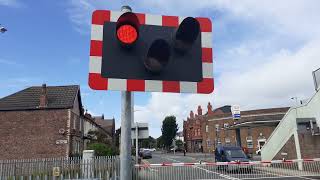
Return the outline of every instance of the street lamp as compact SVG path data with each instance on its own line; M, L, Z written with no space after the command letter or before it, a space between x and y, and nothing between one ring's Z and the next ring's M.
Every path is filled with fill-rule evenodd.
M138 151L139 153L138 146L138 122L135 122L135 134L136 138L135 136L136 143L135 141L136 147L136 162L138 162ZM134 110L133 112L142 111L140 110Z
M291 97L291 100L295 100L296 106L298 106L298 97Z
M2 25L0 28L0 32L3 33L4 33L8 30L4 27ZM0 23L0 25L1 25L1 24Z
M296 97L292 97L291 100L295 100L296 105L294 106L296 106L295 108L296 116L296 120L298 117L298 108L297 110L298 104L298 98Z

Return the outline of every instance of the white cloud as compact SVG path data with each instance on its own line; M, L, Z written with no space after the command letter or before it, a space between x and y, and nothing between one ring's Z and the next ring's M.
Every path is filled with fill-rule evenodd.
M4 65L17 66L22 66L22 64L18 63L17 62L5 59L1 59L0 57L0 64Z
M215 108L227 104L240 104L243 109L250 109L292 105L291 97L296 96L302 99L310 97L313 92L313 84L311 71L319 68L320 46L320 23L318 23L320 1L314 0L285 0L276 2L272 1L265 1L243 0L239 1L229 0L203 0L199 1L165 0L152 1L148 0L139 0L134 2L138 9L143 9L150 13L178 15L212 16L215 31L219 30L218 25L226 25L224 35L232 32L238 36L242 35L229 21L243 22L247 25L253 25L252 37L247 35L236 43L228 44L216 44L214 38L215 70L215 93L208 95L186 94L188 95L172 94L152 93L151 97L146 105L134 107L140 110L135 113L135 119L140 122L149 122L151 135L156 136L160 135L161 129L161 123L166 115L176 115L180 129L182 129L182 120L186 118L190 110L196 111L197 105L202 105L205 110L207 102L211 102ZM106 7L101 3L82 0L80 4L74 0L74 12L78 12L71 18L74 23L79 24L83 23L83 19L87 18L86 22L90 23L90 13L84 12L93 9ZM219 43L230 43L230 41Z
M176 115L180 130L182 130L182 120L186 119L190 110L196 111L198 105L202 105L203 113L205 113L207 108L206 106L208 102L211 102L215 108L228 104L239 104L242 109L251 109L289 106L295 103L289 99L296 96L300 99L309 98L313 92L313 82L311 72L320 66L319 60L320 54L318 50L320 46L320 41L315 40L307 44L296 52L292 52L284 50L278 52L264 59L264 63L259 64L259 66L252 68L247 68L243 71L233 71L224 73L219 77L215 83L215 90L213 94L207 95L188 94L190 95L171 94L153 93L148 103L144 106L136 106L135 109L142 110L135 113L135 119L140 122L149 122L151 128L155 129L158 128L155 132L151 132L151 135L159 136L161 132L161 123L165 116L170 115ZM245 63L245 59L238 64Z
M13 7L17 7L21 6L21 3L16 0L0 0L0 6L6 6Z
M224 13L224 18L228 17L242 19L253 20L262 25L272 27L278 31L285 33L288 31L303 35L303 36L308 35L312 36L314 32L317 33L320 26L318 22L319 12L318 7L320 7L320 1L314 0L284 0L275 2L266 0L262 1L248 0L235 1L233 0L203 0L199 1L193 0L187 2L184 0L177 0L173 1L169 0L160 0L156 1L142 0L142 5L151 9L156 9L161 12L180 14L189 15L203 13L209 14L218 11ZM303 33L307 32L307 34Z

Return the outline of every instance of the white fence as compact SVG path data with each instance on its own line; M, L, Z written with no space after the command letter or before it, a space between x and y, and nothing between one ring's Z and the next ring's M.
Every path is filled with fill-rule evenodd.
M153 164L135 165L134 180L180 180L203 179L251 179L272 178L295 177L320 177L320 159L309 159L311 160L269 161L258 161L242 163L238 162L202 163L173 163ZM298 170L298 163L303 163L303 170Z
M207 162L197 163L173 163L151 164L136 165L132 167L133 173L133 180L180 180L203 179L250 179L273 178L293 177L320 178L320 159L316 159L267 161L237 162L223 162L211 163ZM119 157L96 157L91 160L83 160L80 158L67 158L20 160L14 160L0 161L0 180L45 180L89 179L114 180L119 179ZM298 165L301 162L303 166L303 170L299 170Z
M119 162L120 162L118 157L97 157L88 160L84 160L80 158L56 158L40 159L18 160L8 160L0 161L0 180L8 180L13 179L21 180L26 179L30 180L37 179L35 180L45 179L43 180L52 179L104 179L108 180L110 179L114 179L119 176Z

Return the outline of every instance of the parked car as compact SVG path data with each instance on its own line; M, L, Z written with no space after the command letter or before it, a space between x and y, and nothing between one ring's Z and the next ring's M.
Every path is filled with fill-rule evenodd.
M220 169L232 170L236 170L245 169L251 171L253 168L252 164L241 164L241 162L250 162L250 160L247 156L243 151L241 147L235 146L218 146L215 150L215 161L218 162L231 162L235 164L221 165L217 167Z
M139 151L139 156L144 159L151 158L152 158L152 152L148 149L143 149L140 153Z
M178 152L184 152L184 149L183 148L175 147L177 148L172 148L171 147L170 152L175 152L173 151Z
M154 152L155 150L156 152L156 148L151 148L150 151Z

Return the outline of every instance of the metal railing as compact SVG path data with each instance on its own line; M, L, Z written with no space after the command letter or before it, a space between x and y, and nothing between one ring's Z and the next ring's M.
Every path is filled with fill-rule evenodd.
M96 157L92 159L86 160L81 159L83 158L59 158L37 159L15 160L0 160L0 180L19 179L37 180L44 179L89 179L114 179L119 176L119 157L113 157Z
M158 164L136 165L134 169L134 180L180 180L203 179L255 179L268 178L291 177L320 177L320 159L313 159L311 160L270 161L268 162L258 161L242 163L238 162L204 163L168 163ZM298 162L302 162L303 166L303 170L298 170Z

